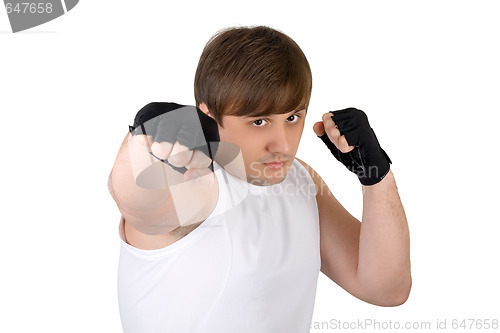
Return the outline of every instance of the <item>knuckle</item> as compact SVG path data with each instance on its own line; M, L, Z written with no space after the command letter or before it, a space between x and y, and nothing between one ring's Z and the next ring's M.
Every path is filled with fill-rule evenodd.
M173 165L177 167L179 167L186 166L191 159L192 153L193 152L185 147L186 146L179 145L175 146L175 144L168 158L168 162Z
M192 154L191 160L189 162L186 166L188 169L193 168L208 168L212 160L202 152L197 150Z
M189 161L189 157L186 156L186 154L180 153L179 154L171 155L168 158L168 162L173 165L177 167L181 167L185 166L188 162Z
M351 150L349 145L344 135L339 138L339 144L340 148L339 149L342 153L346 153L350 151Z
M326 130L329 136L332 141L338 141L340 137L340 132L337 128L333 127L331 127L327 129Z
M184 155L190 153L192 153L190 149L187 147L183 145L178 142L175 142L172 146L170 154L173 155ZM191 156L190 154L189 157Z
M185 146L181 144L177 141L176 141L173 146L173 150L177 151L175 152L179 152L184 151L189 149Z
M153 144L151 146L151 150L153 154L160 158L164 159L170 154L171 150L171 145L165 142L160 142L162 143L157 142L153 142Z
M359 120L361 123L369 121L368 120L368 118L365 112L361 110L357 109L355 109Z

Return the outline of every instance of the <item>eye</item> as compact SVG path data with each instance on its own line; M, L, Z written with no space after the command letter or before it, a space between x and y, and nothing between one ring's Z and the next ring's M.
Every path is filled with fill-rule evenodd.
M267 125L267 121L263 119L258 119L254 121L253 120L252 125L258 127L263 127L266 123Z
M292 115L287 118L287 120L289 123L293 123L297 122L300 117L300 115L296 114Z

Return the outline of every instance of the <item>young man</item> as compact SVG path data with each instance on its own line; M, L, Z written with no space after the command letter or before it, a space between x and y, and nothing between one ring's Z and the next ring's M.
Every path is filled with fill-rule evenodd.
M196 108L169 103L150 103L139 112L118 154L108 185L123 217L120 224L122 243L119 274L119 299L122 324L126 332L309 332L319 270L359 299L381 306L394 306L406 302L411 286L408 226L387 155L381 148L363 112L352 108L325 114L313 129L338 160L356 173L363 187L363 214L362 223L349 214L336 199L316 172L304 162L295 158L303 129L312 87L311 72L306 58L296 43L283 33L267 27L230 28L215 35L206 46L201 56L195 79Z

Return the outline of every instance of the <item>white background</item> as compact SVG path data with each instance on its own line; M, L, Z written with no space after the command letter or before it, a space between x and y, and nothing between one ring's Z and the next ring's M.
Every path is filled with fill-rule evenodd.
M200 53L211 35L226 26L266 24L284 31L299 44L308 58L313 72L313 94L299 155L320 173L340 201L354 215L361 219L362 197L358 180L332 157L310 127L326 111L355 106L366 111L383 147L389 154L410 225L412 244L413 289L409 300L401 307L384 308L362 303L322 275L319 280L313 323L372 319L384 324L430 322L434 329L437 320L447 320L447 331L452 331L452 319L499 319L499 194L498 124L500 81L500 7L497 1L252 1L81 1L73 10L58 19L22 33L12 34L5 11L0 10L1 213L0 218L0 332L121 332L117 303L116 278L119 243L117 232L119 213L106 187L107 178L121 141L139 108L151 101L172 101L193 105L193 78ZM340 329L324 326L310 332L332 332Z

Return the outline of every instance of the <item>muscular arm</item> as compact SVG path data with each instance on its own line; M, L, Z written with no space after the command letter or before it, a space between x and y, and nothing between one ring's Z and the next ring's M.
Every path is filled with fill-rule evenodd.
M363 214L362 223L352 216L335 198L319 175L309 166L301 161L312 176L318 190L317 199L319 212L322 272L339 285L358 298L370 303L383 306L393 306L403 304L408 297L411 286L411 280L409 250L409 233L405 214L398 193L394 177L391 171L379 184L371 186L363 186Z

